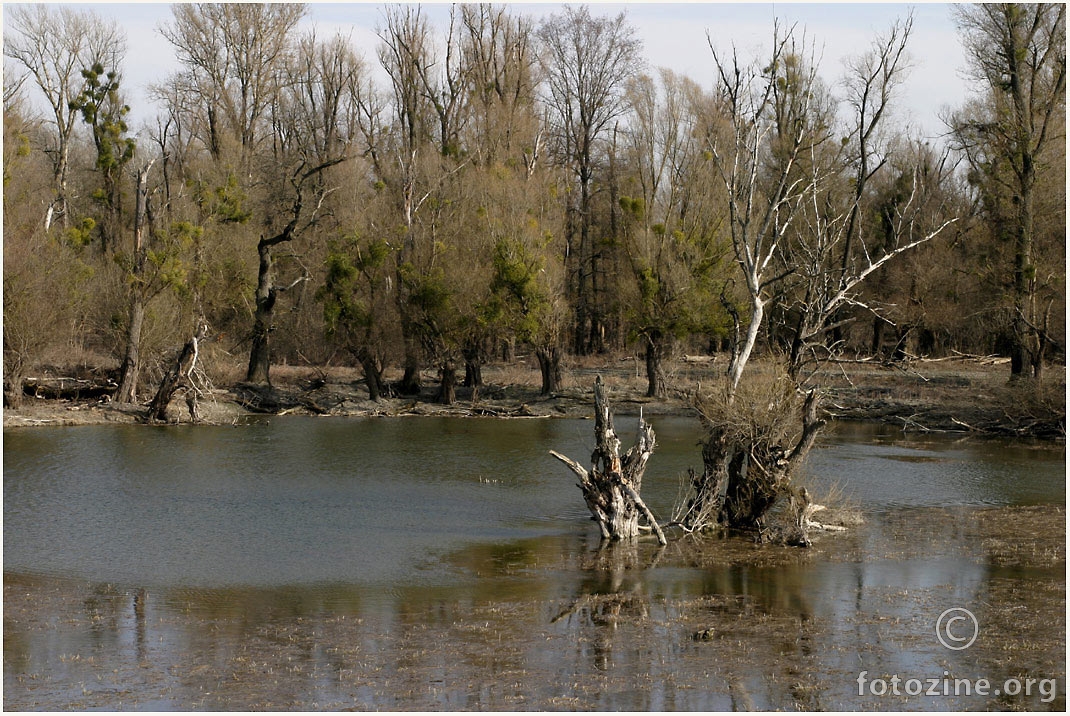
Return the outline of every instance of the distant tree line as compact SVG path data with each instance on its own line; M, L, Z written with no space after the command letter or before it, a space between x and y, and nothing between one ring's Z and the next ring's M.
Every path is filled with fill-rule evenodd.
M799 28L772 27L773 52L751 63L724 48L710 48L717 82L710 90L669 69L648 67L629 19L569 5L538 23L506 6L455 5L444 28L433 25L418 5L384 5L375 48L355 48L349 38L299 30L306 7L286 4L181 4L161 29L181 68L152 88L154 121L137 133L128 124L124 33L89 10L38 5L9 8L4 39L4 402L18 402L24 375L45 364L95 363L118 369L118 401L144 401L168 347L182 345L204 322L250 383L268 383L273 363L360 365L371 396L416 393L428 368L437 375L439 400L450 403L460 382L479 388L482 365L526 351L537 360L545 394L559 389L565 357L635 349L645 357L650 396L669 390L663 363L676 352L729 351L735 384L753 351L783 354L793 377L830 358L940 356L957 352L1009 355L1013 375L1040 377L1045 363L1065 358L1065 8L1061 5L975 5L954 10L969 57L970 100L946 116L947 144L923 142L890 120L900 109L913 23L908 16L874 37L870 51L848 61L838 82L823 83ZM401 370L401 380L388 384L386 369Z

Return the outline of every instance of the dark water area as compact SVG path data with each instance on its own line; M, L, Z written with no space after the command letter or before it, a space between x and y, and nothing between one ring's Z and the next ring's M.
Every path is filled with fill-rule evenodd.
M587 461L593 424L584 420L346 419L292 417L227 427L101 426L4 431L4 706L8 709L623 709L844 708L848 709L1065 708L1065 453L1050 446L918 436L869 425L839 425L827 433L807 464L815 490L836 485L866 518L844 535L824 535L812 551L759 546L741 538L675 541L665 551L648 542L602 550L571 474L546 453L551 448ZM667 519L688 465L698 466L700 430L692 419L656 418L658 442L642 491L653 512ZM871 676L1036 678L1031 694L997 697L859 695L856 678L863 669ZM973 608L983 627L976 648L954 652L940 646L932 628L942 611L955 606ZM626 446L635 427L622 416L616 424ZM1059 681L1050 699L1039 691L1041 678Z

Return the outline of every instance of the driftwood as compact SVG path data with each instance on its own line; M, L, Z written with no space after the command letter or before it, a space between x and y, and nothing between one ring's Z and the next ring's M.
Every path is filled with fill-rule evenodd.
M553 450L549 452L571 469L579 478L579 486L594 520L599 526L603 539L616 540L636 538L640 533L639 516L642 515L662 546L667 543L665 536L655 517L640 496L641 483L647 462L655 446L655 435L652 427L640 415L638 443L620 457L620 441L614 431L612 416L602 380L599 375L595 385L595 425L596 447L592 455L592 466L589 471L578 462Z
M187 391L186 402L193 422L200 420L197 405L200 392L193 379L193 374L199 354L199 342L207 336L208 326L202 323L192 337L184 346L174 363L165 375L151 403L145 422L168 422L167 409L174 395L181 386Z
M104 383L74 378L61 377L57 378L43 378L29 377L24 380L23 385L24 394L31 397L56 400L69 400L76 401L109 398L113 395L117 388L116 384L110 380Z

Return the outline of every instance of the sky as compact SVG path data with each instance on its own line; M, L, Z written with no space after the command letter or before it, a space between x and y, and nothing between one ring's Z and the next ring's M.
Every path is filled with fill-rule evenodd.
M848 3L596 3L589 3L592 14L615 15L623 11L641 39L649 71L663 66L690 77L710 89L714 79L710 41L718 51L729 51L734 45L745 59L769 47L774 19L786 26L796 24L815 43L821 77L836 90L846 59L866 52L876 33L884 32L913 9L915 19L913 35L908 46L911 70L900 91L901 101L892 118L893 126L913 128L921 136L935 140L946 132L941 114L963 104L968 90L963 79L964 57L948 4ZM74 7L89 8L102 17L115 19L126 32L128 47L124 77L135 130L156 114L146 95L147 87L179 69L172 49L158 29L172 18L169 3L141 3L82 3ZM350 37L356 50L374 66L378 41L374 31L381 23L382 2L374 3L312 3L303 27L316 29L318 36L331 36L338 30ZM510 3L515 11L538 18L562 11L559 3ZM430 19L443 23L448 14L448 3L422 3Z

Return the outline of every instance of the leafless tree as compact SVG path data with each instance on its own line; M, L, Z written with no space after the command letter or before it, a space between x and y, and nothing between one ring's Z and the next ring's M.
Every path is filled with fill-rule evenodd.
M586 6L566 7L563 12L548 17L538 29L547 91L545 101L551 109L551 121L561 158L573 171L578 183L576 204L570 207L567 256L570 262L570 296L576 308L575 347L580 354L600 350L603 344L604 316L598 299L602 290L599 261L592 234L592 185L598 158L598 143L613 127L614 121L627 111L626 83L641 67L641 43L623 13L614 17L593 17Z
M1058 119L1065 111L1066 61L1065 4L1003 3L956 6L955 14L962 36L971 75L984 86L985 95L973 111L961 112L950 120L959 146L985 181L1011 193L1010 221L1014 247L1011 375L1041 377L1046 340L1041 308L1037 305L1037 269L1035 251L1035 191L1039 163L1050 144L1066 132Z
M179 61L185 68L185 87L196 96L204 118L201 140L215 158L221 158L229 139L236 143L239 161L249 161L261 140L268 136L267 113L278 91L278 75L292 41L295 28L306 12L304 5L277 3L198 3L172 6L173 20L161 28L162 34L175 48Z
M300 40L285 72L287 78L271 107L274 166L288 178L281 188L284 210L269 213L269 222L283 224L277 231L260 237L257 246L259 260L251 350L246 380L252 383L268 384L271 360L270 339L277 300L281 294L309 279L307 270L287 285L277 283L273 251L279 246L291 243L319 222L325 214L327 198L339 188L327 181L329 170L350 158L352 146L357 136L357 118L361 101L360 93L364 87L362 64L340 36L320 43L311 35Z
M535 103L535 93L539 75L534 26L527 18L510 15L507 7L484 4L472 5L461 5L461 19L465 32L462 39L462 49L473 95L469 111L468 134L472 139L466 143L484 165L491 165L495 160L520 154L529 175L533 172L544 141Z
M790 31L782 36L776 27L771 56L758 64L743 67L734 53L730 61L713 52L729 127L722 135L712 134L708 146L728 196L730 233L750 308L749 324L740 344L733 349L724 391L708 398L701 408L709 433L703 452L704 471L692 476L692 495L681 513L685 530L718 523L734 527L761 528L764 514L780 496L790 496L802 515L810 499L792 485L791 476L805 459L824 422L819 415L820 393L800 372L801 364L812 356L819 362L831 358L821 337L831 329L830 320L841 306L860 305L859 285L890 261L936 236L955 221L930 200L947 176L946 167L921 162L903 167L904 197L888 211L886 233L876 241L858 232L858 216L875 170L871 168L868 147L888 101L909 23L875 42L875 52L855 64L853 106L856 111L848 135L856 137L858 153L853 156L828 145L834 133L805 119L814 109L808 104L819 97L815 62L802 60ZM754 378L743 393L743 376L762 325L772 287L790 279L798 321L792 354L782 376ZM843 202L836 200L845 172L863 184ZM785 122L781 99L789 88L800 104L790 110L795 119ZM879 94L879 114L858 98Z
M24 67L47 102L52 114L54 130L46 151L51 158L55 187L55 197L49 205L44 220L46 231L58 217L65 228L69 221L69 193L70 155L72 139L79 113L75 101L83 86L82 71L98 63L108 67L120 67L125 49L125 38L115 22L106 22L91 12L81 12L68 7L54 8L43 4L11 7L7 14L10 33L5 33L4 54Z

